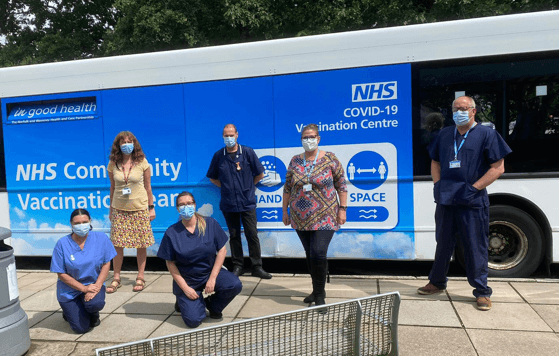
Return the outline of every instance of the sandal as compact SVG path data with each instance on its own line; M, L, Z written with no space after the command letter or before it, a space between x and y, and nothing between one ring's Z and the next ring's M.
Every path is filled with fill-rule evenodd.
M143 291L145 284L145 280L141 278L136 278L136 282L133 288L133 292L139 292ZM135 289L138 287L140 287L139 289Z
M113 279L109 286L106 287L106 293L110 294L116 292L119 287L120 289L121 285L121 280L119 279Z

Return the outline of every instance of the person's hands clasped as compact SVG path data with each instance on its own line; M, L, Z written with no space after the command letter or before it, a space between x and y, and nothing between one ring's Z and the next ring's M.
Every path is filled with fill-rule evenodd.
M346 210L342 209L339 209L338 212L337 217L337 221L338 225L341 225L345 224L346 220Z
M88 293L93 293L97 294L100 290L100 287L98 286L94 283L85 286L85 290L83 292L87 294Z
M284 216L282 216L282 220L285 226L290 225L290 218L288 213L286 212L288 211L284 211L282 215Z
M185 290L184 289L185 294L189 299L194 300L198 299L199 297L199 296L193 288L187 286Z
M205 288L205 292L206 294L210 294L214 292L216 280L213 278L209 278L206 284Z
M86 294L85 292L84 298L85 302L88 302L94 298L98 293L99 292L87 292Z

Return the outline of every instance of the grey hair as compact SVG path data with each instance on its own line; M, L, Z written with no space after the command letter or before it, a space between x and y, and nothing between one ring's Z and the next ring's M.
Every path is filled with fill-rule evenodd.
M320 136L319 129L317 125L312 123L303 127L303 129L301 131L301 137L305 131L308 130L314 131L317 132L317 135Z
M476 104L473 98L468 96L460 96L459 98L463 97L467 98L471 101L470 102L471 107L476 108ZM456 98L452 103L452 107L454 107L454 104L455 102L458 98Z

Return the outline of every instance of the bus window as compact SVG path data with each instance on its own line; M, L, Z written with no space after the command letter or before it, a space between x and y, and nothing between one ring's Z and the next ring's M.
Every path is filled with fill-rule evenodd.
M508 107L507 120L508 128L508 143L515 153L507 163L508 171L512 173L551 172L559 172L559 158L556 153L559 146L559 82L540 77L513 81L508 84Z
M4 168L5 166L5 160L3 136L3 128L1 123L0 126L0 191L5 191L6 189L6 173ZM0 109L0 117L2 116L1 107Z

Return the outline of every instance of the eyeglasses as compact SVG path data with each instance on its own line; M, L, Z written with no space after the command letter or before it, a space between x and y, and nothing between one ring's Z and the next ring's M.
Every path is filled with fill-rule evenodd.
M302 140L315 139L319 136L317 135L310 135L308 136L304 136L303 135Z
M475 108L472 106L468 106L470 107L453 107L452 110L453 112L462 111L467 111L472 108Z

